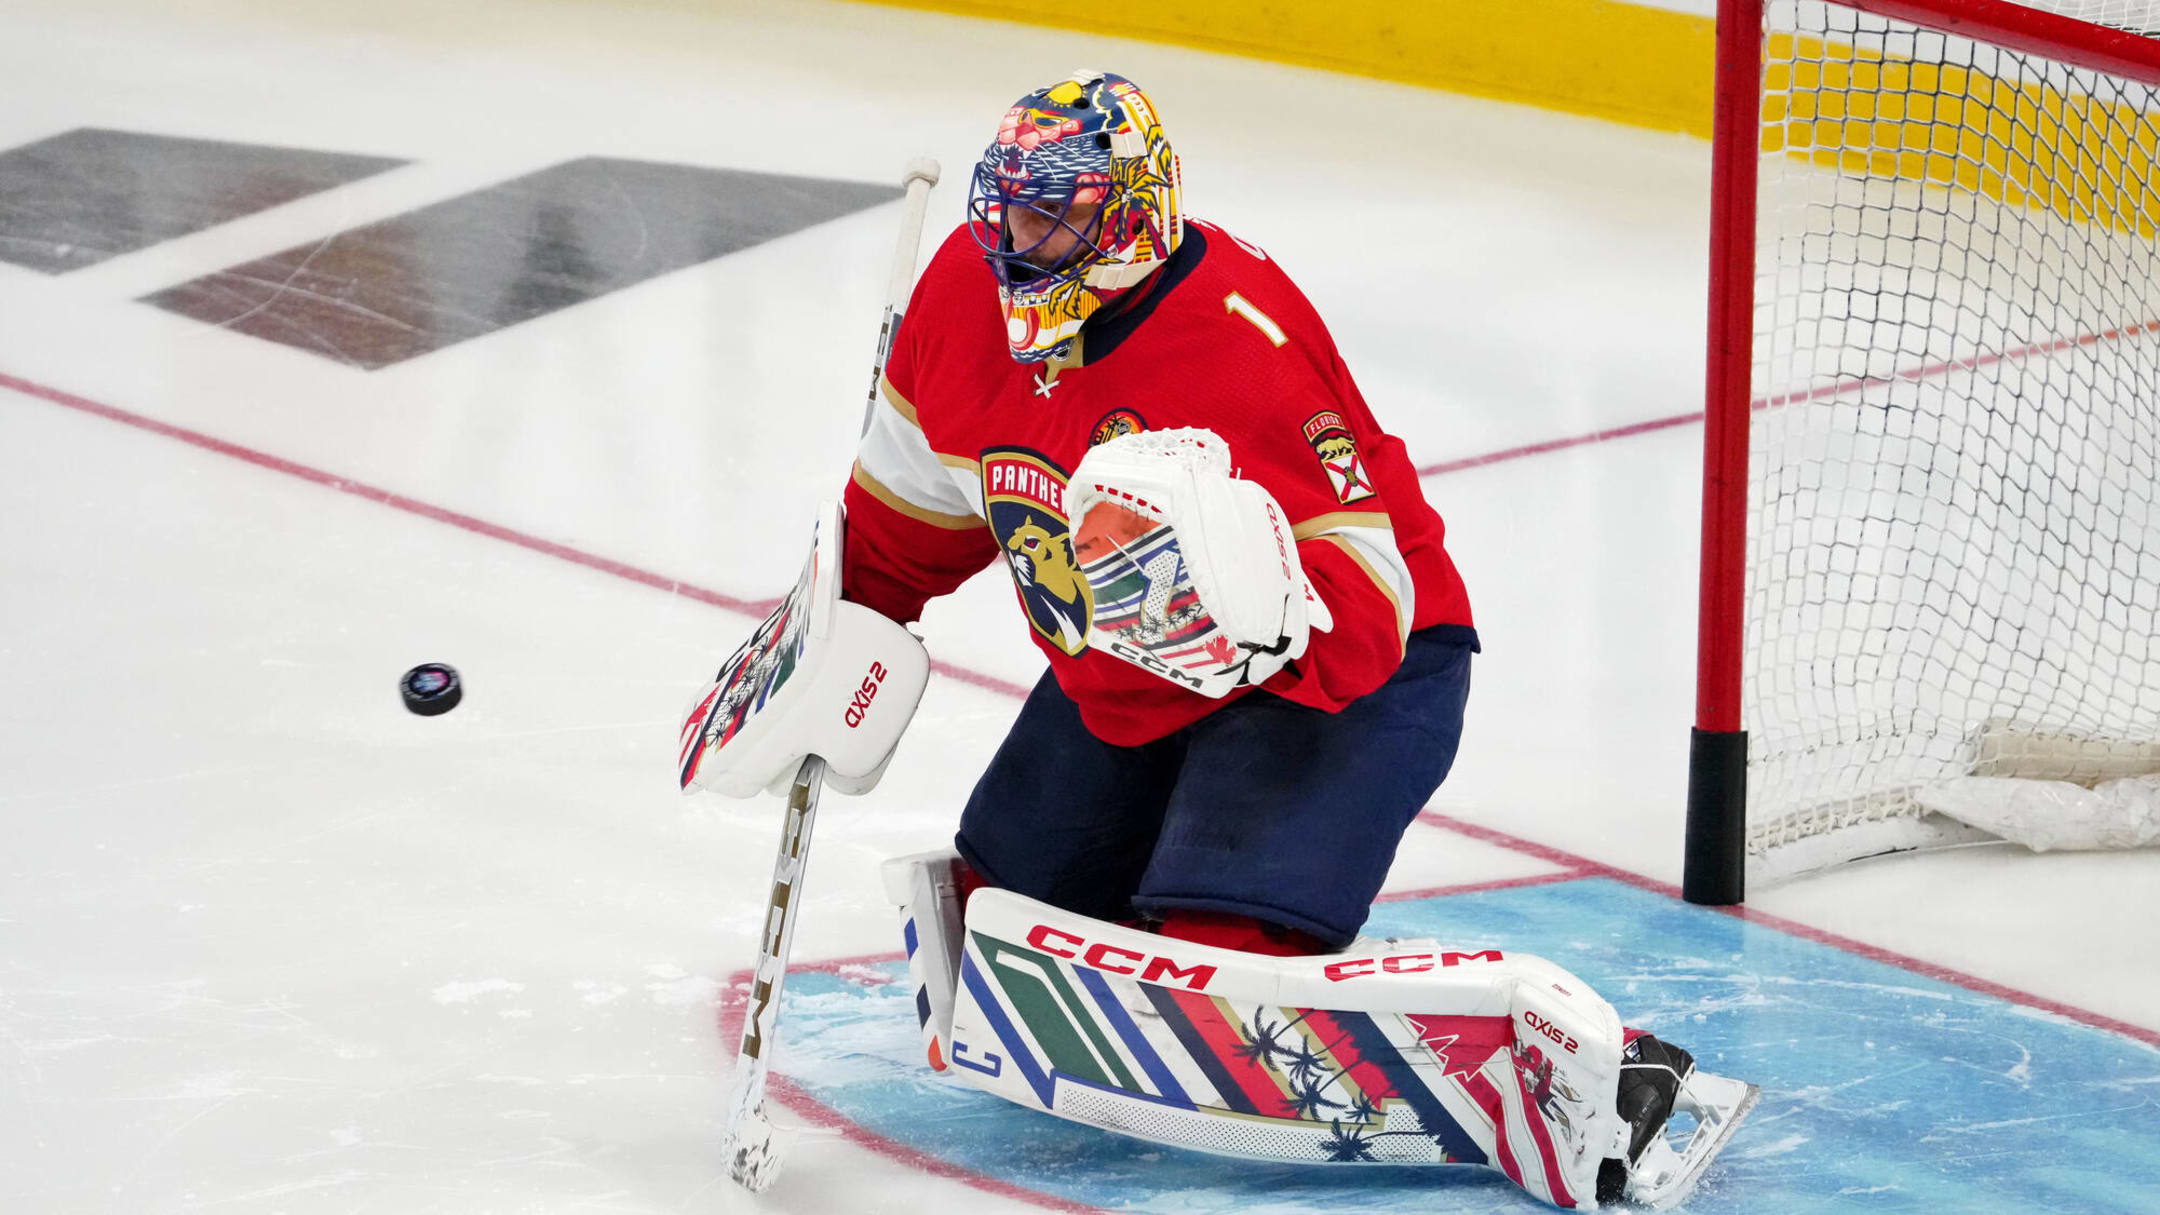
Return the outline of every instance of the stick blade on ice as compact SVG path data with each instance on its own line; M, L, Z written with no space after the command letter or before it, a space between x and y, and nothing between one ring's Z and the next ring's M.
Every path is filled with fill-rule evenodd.
M729 1177L750 1192L762 1192L769 1188L779 1173L784 1155L777 1140L779 1133L766 1117L761 1106L742 1115L723 1143Z

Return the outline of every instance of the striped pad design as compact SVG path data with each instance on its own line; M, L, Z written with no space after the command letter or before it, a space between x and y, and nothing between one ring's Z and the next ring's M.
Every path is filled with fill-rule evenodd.
M1154 1140L1235 1156L1311 1163L1488 1164L1525 1188L1564 1207L1576 1203L1560 1172L1555 1121L1565 1124L1571 1103L1552 1091L1552 1073L1534 1047L1517 1044L1507 1016L1438 1016L1244 1005L1184 987L1123 977L979 932L971 932L961 991L995 1040L954 1045L956 1060L1007 1095L1032 1094L1034 1104L1059 1115Z

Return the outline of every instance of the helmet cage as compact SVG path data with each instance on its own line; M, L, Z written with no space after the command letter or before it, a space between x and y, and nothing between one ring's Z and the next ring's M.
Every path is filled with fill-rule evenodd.
M1063 280L1083 278L1088 264L1114 256L1095 239L1102 231L1109 189L1108 179L1092 173L1067 183L1035 183L1015 180L994 170L987 155L976 167L968 207L979 244L1002 289L1021 292L1044 292ZM1014 209L1024 210L1046 221L1040 235L1021 247L1008 221ZM1036 255L1062 233L1070 234L1073 244L1051 266L1042 265ZM1095 204L1096 210L1078 228L1068 219L1074 207Z
M1151 105L1138 87L1118 76L1086 71L1023 98L1008 111L997 135L974 169L969 200L970 229L996 279L1012 357L1021 362L1043 361L1064 351L1087 318L1118 295L1142 281L1174 251L1182 234L1176 162ZM1011 223L1016 207L1047 222L1021 225L1030 232L1022 247ZM1045 246L1070 241L1054 260L1042 256ZM1093 214L1074 221L1073 209L1093 204Z

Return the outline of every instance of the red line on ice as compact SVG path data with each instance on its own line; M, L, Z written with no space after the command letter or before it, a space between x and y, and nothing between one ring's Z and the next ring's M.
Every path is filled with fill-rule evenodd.
M1699 411L1632 423L1576 436L1560 438L1426 465L1415 470L1420 479L1510 461L1526 457L1635 435L1701 421L1705 415Z
M268 470L278 472L389 507L714 606L758 616L768 613L779 600L748 600L688 584L565 545L543 539L458 512L183 427L0 373L0 386L63 406L176 440Z
M552 541L222 439L0 372L0 386L53 403L169 438L264 469L289 475L321 486L679 596L755 617L763 617L779 603L779 598L748 599L705 588ZM1029 689L990 675L934 660L931 669L956 681L1023 698Z
M1789 405L1833 400L1846 394L1900 382L1919 382L1961 370L1974 371L1995 365L2131 337L2160 333L2160 319L2075 336L2031 343L2004 351L1981 354L1964 359L1939 361L1895 371L1887 375L1841 380L1802 392L1752 399L1751 412ZM1595 431L1422 466L1415 470L1419 478L1430 477L1703 421L1705 412L1696 410Z

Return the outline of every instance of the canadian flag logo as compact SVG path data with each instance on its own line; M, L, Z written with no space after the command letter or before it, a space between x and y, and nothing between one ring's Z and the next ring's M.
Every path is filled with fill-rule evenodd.
M1205 641L1204 647L1209 656L1218 663L1227 667L1235 657L1236 651L1231 641L1224 635L1218 633Z

